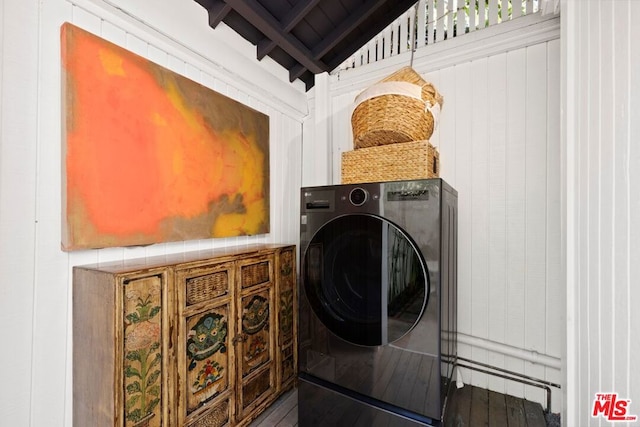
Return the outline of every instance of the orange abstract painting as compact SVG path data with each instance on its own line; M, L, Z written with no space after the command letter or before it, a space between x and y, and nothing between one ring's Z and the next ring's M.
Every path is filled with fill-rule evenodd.
M66 22L61 28L63 77L65 169L63 187L63 250L118 246L142 245L170 241L262 234L269 232L269 121L267 116Z

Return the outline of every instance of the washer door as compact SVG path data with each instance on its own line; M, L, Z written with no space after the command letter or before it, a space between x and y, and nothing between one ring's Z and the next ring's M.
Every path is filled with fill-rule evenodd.
M317 316L332 333L346 341L359 345L376 346L393 342L411 330L420 318L426 306L429 294L429 284L426 264L410 237L394 224L378 216L354 214L336 218L326 224L315 234L304 255L302 276L304 289L310 305Z

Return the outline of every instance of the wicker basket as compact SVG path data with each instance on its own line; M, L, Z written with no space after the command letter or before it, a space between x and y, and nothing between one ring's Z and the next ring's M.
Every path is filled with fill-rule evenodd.
M359 149L342 153L342 184L419 179L439 177L439 152L427 141L415 141L391 144Z
M359 95L357 99L364 96L364 100L358 103L351 117L355 148L362 148L401 142L405 142L429 139L434 131L435 119L430 107L440 108L443 103L443 99L432 84L428 83L416 72L410 67L404 67ZM381 87L390 82L404 82L416 87L414 91L421 95L421 99L404 94L384 93L370 98L366 98L366 92L376 93L376 86Z

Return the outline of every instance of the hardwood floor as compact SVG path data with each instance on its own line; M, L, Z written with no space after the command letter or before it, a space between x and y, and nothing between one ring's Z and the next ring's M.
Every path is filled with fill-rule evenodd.
M298 401L297 388L293 388L292 390L284 394L279 398L264 412L249 425L249 427L293 427L298 425L298 412L297 403Z
M467 385L459 389L456 389L451 397L450 404L445 413L445 427L473 427L477 426L502 427L547 427L542 406L538 403L472 386Z
M546 427L545 417L541 404L471 386L467 385L455 391L446 410L444 426L449 427ZM293 427L298 425L297 400L297 388L283 395L266 411L250 424L250 427Z

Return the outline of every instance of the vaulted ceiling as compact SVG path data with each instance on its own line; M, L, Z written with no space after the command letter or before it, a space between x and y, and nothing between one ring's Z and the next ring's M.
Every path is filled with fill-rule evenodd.
M208 11L210 27L214 29L223 22L256 46L256 56L261 60L267 55L288 70L291 83L299 78L305 83L307 90L314 85L314 75L325 71L329 72L333 70L414 4L417 0L195 0Z

